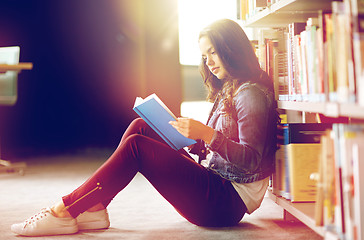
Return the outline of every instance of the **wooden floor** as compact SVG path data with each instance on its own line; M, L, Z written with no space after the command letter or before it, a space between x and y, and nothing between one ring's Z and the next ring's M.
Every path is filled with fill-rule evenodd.
M269 198L265 198L260 209L250 215L246 215L238 226L229 228L202 228L191 224L181 217L158 193L144 177L138 174L128 187L118 194L108 208L110 214L111 226L109 230L101 231L81 232L75 235L42 237L41 239L121 239L171 239L255 239L307 239L314 240L322 238L300 222L287 222L282 219L283 213L282 209ZM23 221L44 207L50 206L64 195L76 188L96 170L109 155L110 151L99 151L95 152L90 151L73 154L67 154L55 156L46 156L17 160L27 162L27 168L24 176L13 173L0 173L0 232L2 240L13 239L20 239L10 231L11 224Z

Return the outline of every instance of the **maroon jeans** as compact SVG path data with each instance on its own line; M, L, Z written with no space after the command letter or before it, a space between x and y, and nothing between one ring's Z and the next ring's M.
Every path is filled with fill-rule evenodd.
M125 188L139 171L168 202L172 204L177 211L190 222L200 226L219 227L236 225L242 218L246 211L246 206L230 182L195 162L184 150L176 151L171 148L141 119L135 119L125 132L118 147L106 162L84 183L69 195L63 197L63 202L72 216L76 217L81 213L101 202L106 208L116 194Z

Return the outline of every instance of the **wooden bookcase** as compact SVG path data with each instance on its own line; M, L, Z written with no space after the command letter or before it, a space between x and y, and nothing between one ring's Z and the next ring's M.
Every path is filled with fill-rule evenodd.
M243 21L243 27L260 28L287 28L289 23L296 22L306 22L309 17L317 17L320 11L330 11L332 7L332 0L280 0L249 17ZM280 109L300 112L319 113L329 117L337 118L338 117L347 117L362 120L364 119L364 106L360 106L356 104L352 104L332 102L310 102L288 101L278 101L278 108ZM324 226L317 226L315 223L315 203L294 203L282 197L274 195L269 189L268 195L273 201L284 209L285 213L287 212L305 224L325 239L339 239L339 236L325 230Z

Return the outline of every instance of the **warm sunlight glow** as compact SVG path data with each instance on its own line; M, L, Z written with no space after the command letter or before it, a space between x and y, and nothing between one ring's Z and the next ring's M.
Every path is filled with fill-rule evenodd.
M203 123L207 122L210 111L212 109L213 103L204 101L186 101L181 103L181 116L191 118L199 121Z
M200 61L200 54L198 46L198 35L200 30L212 22L222 18L226 18L236 20L237 16L237 0L178 0L179 8L179 35L180 63L184 65L198 65Z

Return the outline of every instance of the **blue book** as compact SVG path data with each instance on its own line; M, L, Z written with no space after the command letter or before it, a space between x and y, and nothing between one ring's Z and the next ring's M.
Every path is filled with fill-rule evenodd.
M184 136L176 130L173 126L168 123L171 121L175 121L177 120L176 116L172 113L164 103L160 100L156 94L152 94L144 99L137 97L134 105L133 110L154 130L172 149L178 150L182 148L196 143L196 141L192 139L188 138Z

